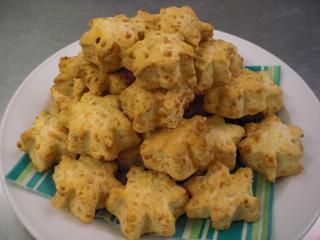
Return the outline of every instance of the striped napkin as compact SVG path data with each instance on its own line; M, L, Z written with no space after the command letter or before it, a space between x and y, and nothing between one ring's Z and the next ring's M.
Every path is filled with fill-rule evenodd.
M272 183L266 181L264 177L258 173L254 173L253 192L260 200L261 204L261 217L259 221L252 223L246 223L242 221L234 222L230 229L222 231L215 230L212 228L210 219L189 219L184 215L179 218L176 223L176 234L170 239L201 239L205 240L209 239L226 240L267 240L271 239L272 227L272 211L274 187ZM55 194L56 190L52 177L53 171L51 170L45 173L36 172L27 154L24 154L20 160L16 164L7 174L5 178L26 189L32 191L45 197L50 198ZM249 66L248 69L255 71L265 70L269 71L276 84L280 84L280 66L267 66L263 67L259 66ZM120 225L118 219L103 209L96 212L96 217L116 225Z

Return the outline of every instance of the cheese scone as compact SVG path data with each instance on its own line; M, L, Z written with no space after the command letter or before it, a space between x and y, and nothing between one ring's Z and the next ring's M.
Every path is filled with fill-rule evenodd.
M103 162L87 156L80 156L79 160L71 157L62 156L62 160L55 168L53 178L57 191L51 201L54 208L67 208L77 217L82 221L86 223L91 223L95 215L95 209L104 208L106 199L112 187L122 186L114 176L117 167L115 162Z
M253 115L257 113L262 112L269 115L279 111L283 104L283 100L282 97L283 93L279 86L275 85L267 73L256 72L243 69L237 77L233 77L229 83L209 89L205 94L204 103L204 107L206 111L231 119L241 118L248 115Z
M221 230L228 229L233 221L242 220L249 222L255 221L259 219L260 211L260 200L252 195L252 190L253 174L251 168L241 168L233 174L229 174L229 169L221 163L214 161L209 166L208 171L205 176L194 176L185 183L185 186L191 195L191 199L186 206L186 213L189 218L206 218L211 217L212 225L214 229Z
M149 137L145 139L141 146L141 153L145 167L151 169L166 173L174 179L178 181L184 180L189 177L202 167L208 165L214 158L213 152L206 138L207 133L206 118L199 116L195 116L190 119L185 119L180 122L177 128L173 129L161 129L150 133Z
M200 21L193 10L193 9L187 6L182 7L175 7L161 8L160 13L160 27L161 31L168 33L180 33L183 37L185 42L189 44L195 48L197 48L200 42L201 41L205 40L213 35L213 28L211 24Z
M133 122L133 127L137 132L142 133L153 130L158 127L175 128L182 119L183 118L184 110L193 99L194 95L193 90L186 85L182 85L181 87L171 90L160 89L148 90L144 89L136 82L135 82L123 91L120 95L121 106L123 110Z
M221 117L216 115L208 118L207 122L208 132L207 137L208 143L211 147L213 152L215 161L222 163L230 169L234 168L236 163L236 159L237 145L240 141L245 135L245 131L242 127L238 125L225 123L224 119Z
M68 126L69 130L68 140L68 151L79 154L86 154L100 160L109 161L116 159L119 152L136 145L141 141L133 129L130 121L120 109L120 103L116 95L109 95L102 97L94 96L89 93L86 93L79 102L77 102L73 105Z
M185 189L177 184L165 174L150 170L146 171L139 167L132 167L127 175L128 180L126 185L112 188L106 202L106 209L119 219L122 233L130 240L138 240L145 233L155 233L161 236L169 237L175 234L175 223L177 218L184 213L184 206L188 200L188 195Z
M127 50L124 59L124 66L132 72L136 78L136 82L144 89L154 89L158 88L169 89L173 89L178 87L184 82L192 88L196 85L196 80L194 64L194 51L192 47L184 42L181 35L174 33L170 34L159 31L149 31L143 40L139 41Z
M198 82L196 88L198 92L202 93L214 86L218 86L224 84L230 83L232 77L238 76L240 72L243 67L243 58L238 54L237 49L234 45L223 40L209 39L200 43L199 48L196 52L196 57L195 64L197 75Z
M63 154L74 155L67 151L68 130L63 126L59 123L55 115L53 115L46 111L42 111L37 117L34 122L31 128L22 133L21 136L20 141L18 141L17 145L19 149L29 154L31 160L33 164L37 171L42 172L46 171L52 166L60 161Z
M96 18L89 21L89 30L80 37L80 44L82 48L84 59L97 65L102 72L112 72L120 69L123 65L122 61L123 51L131 46L139 40L143 39L145 28L144 24L133 20L124 15L118 15L114 17Z
M277 177L294 175L299 173L304 169L300 161L303 154L303 147L300 138L303 137L303 133L301 129L295 126L282 123L278 117L274 116L269 116L260 123L256 124L252 123L245 125L245 129L247 137L239 144L240 153L242 162L249 167L263 174L267 180L274 182Z

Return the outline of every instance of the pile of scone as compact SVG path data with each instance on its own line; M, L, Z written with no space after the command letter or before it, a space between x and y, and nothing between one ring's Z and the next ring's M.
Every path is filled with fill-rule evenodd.
M260 172L270 181L274 182L277 177L296 174L302 171L301 159L303 150L300 138L304 135L298 127L282 123L275 114L283 105L283 92L273 81L268 72L254 72L243 68L243 59L233 44L213 38L213 26L199 20L190 7L171 7L161 9L159 15L140 11L133 18L122 15L90 20L89 29L80 39L81 51L77 56L60 58L59 72L51 89L52 103L50 110L41 112L30 129L23 133L17 147L29 154L36 170L43 172L55 165L53 177L57 191L52 200L52 205L57 208L67 208L84 223L92 222L96 209L105 208L119 219L123 234L129 239L139 239L143 233L155 233L162 236L172 236L175 232L175 223L178 217L185 213L190 218L211 218L213 228L222 230L230 227L233 221L242 220L250 222L259 220L259 199L252 195L253 170ZM264 117L261 122L236 125L234 119L254 119L257 114ZM246 166L230 173L236 164L237 150L241 163Z

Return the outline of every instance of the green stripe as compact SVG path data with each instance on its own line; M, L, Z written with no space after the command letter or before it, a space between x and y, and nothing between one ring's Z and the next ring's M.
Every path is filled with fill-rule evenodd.
M56 190L54 182L52 176L54 171L50 170L47 175L41 183L36 190L37 191L41 193L45 196L50 198L55 194Z
M187 215L182 215L181 218L180 216L176 222L176 233L173 238L176 239L181 239L182 236L185 229L186 224L188 219L186 216Z
M22 172L19 176L16 181L18 184L22 184L22 183L32 170L33 169L33 165L30 161L29 164L27 166Z
M261 66L246 66L244 67L252 71L261 71Z
M257 174L257 179L256 177L257 181L256 192L256 196L260 198L260 199L262 202L261 198L261 194L263 189L262 188L262 183L264 180L262 176L260 175L262 174ZM252 235L252 239L258 239L259 226L259 222L263 220L261 219L260 218L257 222L253 223ZM263 214L263 213L264 212L260 213Z
M27 154L24 154L20 159L16 165L12 168L6 176L7 179L15 181L24 170L30 162L30 160Z
M198 239L200 235L203 224L204 226L205 220L201 219L197 219L193 221L193 223L191 231L189 238L192 239Z
M215 231L212 226L212 222L210 222L210 226L208 231L206 239L212 239Z
M272 218L273 206L274 190L274 183L270 183L270 196L268 200L269 204L269 214L268 212L269 216L268 223L267 222L268 226L268 232L267 239L270 240L271 240L272 232Z
M261 239L265 240L267 239L268 229L268 224L266 224L269 220L269 215L268 213L270 209L269 210L269 205L270 189L270 185L272 185L268 182L265 182L265 187L264 204L263 213L264 213L262 217L263 219L262 231L261 235Z
M209 219L204 219L203 222L200 232L199 237L199 239L202 237L205 227L207 223L207 220Z
M243 225L243 221L236 221L238 222L234 222L231 227L227 230L219 231L218 240L222 240L226 239L231 240L239 240L241 238Z
M43 175L43 173L37 172L33 175L33 176L28 182L26 185L27 187L31 189L35 187L35 186L39 181Z

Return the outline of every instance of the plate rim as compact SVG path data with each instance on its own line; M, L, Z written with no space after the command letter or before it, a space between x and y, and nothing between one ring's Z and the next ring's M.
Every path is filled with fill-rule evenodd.
M9 191L9 186L12 185L5 180L5 175L4 168L2 164L3 156L3 150L2 152L3 144L3 133L8 114L14 102L18 95L23 89L31 80L33 75L39 71L52 60L55 56L60 54L70 48L70 47L79 43L79 40L78 40L71 43L57 51L53 53L49 56L32 70L23 80L17 88L7 104L5 110L1 119L0 130L0 181L3 187L4 194L18 220L33 237L38 240L42 240L37 232L36 228L29 222L27 217L21 212L19 207L15 203ZM299 82L304 85L305 89L310 93L308 95L317 103L317 107L320 108L320 101L312 90L310 86L303 79L299 74L280 58L275 55L267 50L254 43L236 35L219 30L215 29L215 33L226 35L244 42L253 46L277 59L280 62L281 66L284 65L290 70L299 78ZM320 204L319 207L315 212L312 220L311 218L309 223L302 232L296 239L301 239L309 232L312 227L316 222L320 215Z

